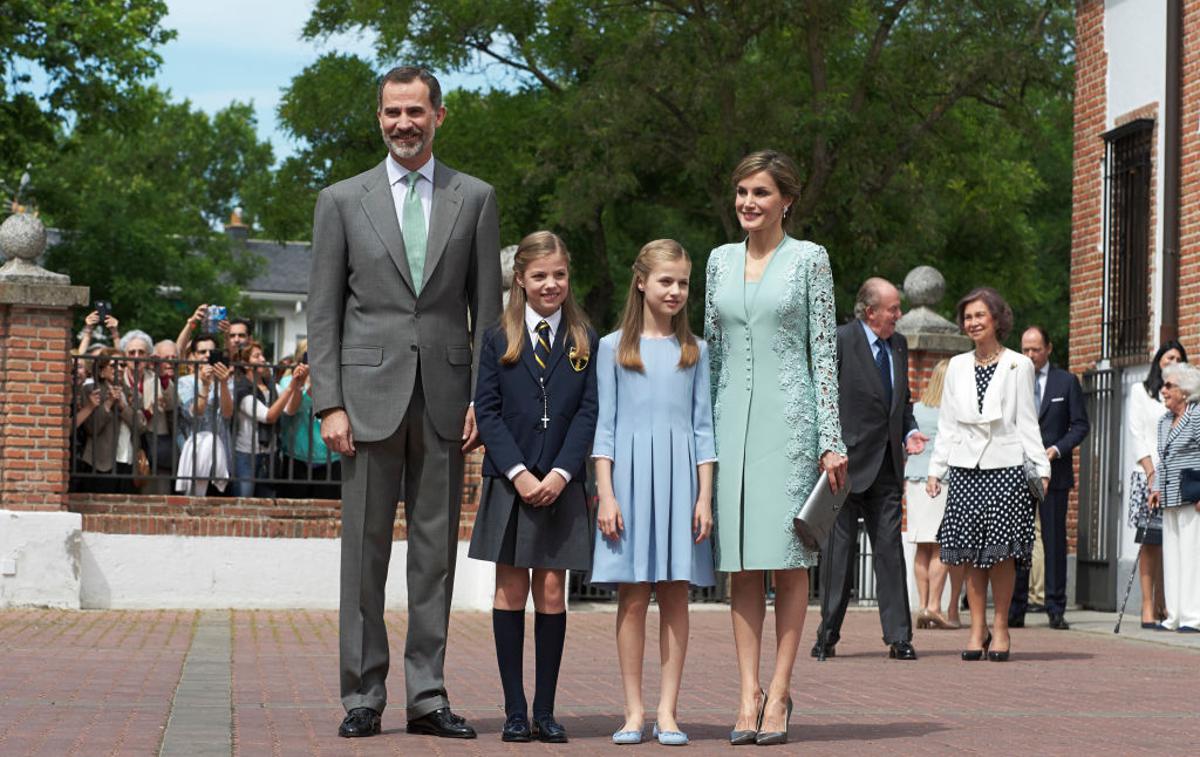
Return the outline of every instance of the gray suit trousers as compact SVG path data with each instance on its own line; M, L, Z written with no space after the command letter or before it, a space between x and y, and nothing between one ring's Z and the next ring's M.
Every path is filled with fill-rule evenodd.
M443 671L458 542L458 528L463 472L461 441L440 438L427 413L419 378L408 408L397 431L379 442L356 442L357 455L343 458L340 625L340 685L344 708L367 707L381 713L385 709L389 651L384 617L385 587L392 545L394 519L403 480L407 529L408 631L405 648L406 718L411 720L448 705Z
M907 574L901 538L901 482L894 475L890 453L886 453L877 477L865 491L850 494L836 521L820 564L822 620L817 637L831 644L839 640L841 627L848 605L854 567L851 558L858 539L858 519L862 517L871 544L879 610L884 642L912 641L912 627L907 590Z

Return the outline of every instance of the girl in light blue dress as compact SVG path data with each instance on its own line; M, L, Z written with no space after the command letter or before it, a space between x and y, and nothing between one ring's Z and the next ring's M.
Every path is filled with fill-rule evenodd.
M688 585L703 587L715 585L711 544L714 447L707 346L690 332L686 309L691 262L685 250L674 240L656 240L645 245L637 256L620 330L601 339L597 356L597 379L600 406L593 449L599 502L591 581L598 584L618 585L617 644L625 698L625 724L612 736L615 744L641 742L645 716L641 687L646 614L653 589L660 609L661 692L653 734L662 744L683 745L689 739L678 727L676 708L688 638Z

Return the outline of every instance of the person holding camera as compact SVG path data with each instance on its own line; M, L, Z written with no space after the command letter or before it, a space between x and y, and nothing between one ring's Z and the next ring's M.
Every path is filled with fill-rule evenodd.
M134 455L132 427L134 423L133 405L118 377L120 351L113 348L104 348L94 360L90 378L83 383L76 409L76 427L83 430L83 450L77 463L81 477L79 490L95 493L133 493L132 479Z
M118 319L111 314L111 304L105 301L99 301L95 303L95 309L85 317L85 325L77 352L81 355L86 354L92 346L96 328L107 328L114 345L120 342L121 336L118 329L119 323Z
M227 318L227 307L205 303L199 305L185 323L175 341L178 354L188 355L193 335L197 331L215 336L222 333L228 334L232 329L231 323ZM248 322L238 319L242 323L246 323L245 338L232 339L226 336L226 353L234 356L249 338Z
M176 390L179 413L179 434L183 437L177 474L176 489L194 495L219 496L224 492L232 465L232 448L230 444L230 421L235 413L231 378L233 371L227 366L225 354L217 349L217 336L205 333L196 338L188 356L195 369L193 373L178 380Z
M301 389L308 376L308 365L301 365L296 368L296 380L277 393L272 378L272 368L265 359L262 346L250 339L236 356L236 363L240 364L234 384L234 398L236 410L234 452L236 480L233 493L240 497L276 497L275 486L262 480L272 478L270 460L275 448L275 426L282 415L293 416L300 404Z

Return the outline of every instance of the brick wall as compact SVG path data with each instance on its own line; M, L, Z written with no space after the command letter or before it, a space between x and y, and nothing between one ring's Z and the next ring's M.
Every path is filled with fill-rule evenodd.
M1200 255L1196 254L1200 246L1200 115L1200 0L1186 0L1183 4L1183 20L1184 38L1182 54L1182 99L1181 182L1180 297L1179 302L1180 324L1180 339L1190 351L1200 354Z
M68 355L70 347L70 310L66 308L40 308L34 305L0 304L0 510L60 510L64 507L68 465L67 450L69 415Z

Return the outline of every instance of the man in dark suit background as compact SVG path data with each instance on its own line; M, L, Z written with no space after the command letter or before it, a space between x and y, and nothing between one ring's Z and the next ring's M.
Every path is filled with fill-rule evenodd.
M494 189L482 181L449 168L433 158L433 137L446 115L438 82L426 69L403 67L390 70L379 82L377 119L388 154L375 168L321 190L315 208L309 296L308 329L314 410L322 417L321 436L329 447L343 456L341 571L339 637L341 701L347 712L338 733L344 737L370 736L380 732L380 716L387 702L388 643L383 614L396 508L403 482L407 531L408 625L404 659L407 731L444 737L475 738L475 731L450 709L443 672L457 549L464 452L478 442L473 410L469 407L484 331L498 318L501 293L498 214Z
M820 660L834 655L849 598L853 574L852 555L858 539L858 519L862 516L872 547L879 609L884 641L893 659L916 660L907 592L907 574L901 539L901 504L905 455L922 453L927 437L918 430L909 399L907 340L895 330L901 315L900 294L895 286L882 278L870 278L860 287L855 304L855 320L837 328L840 418L849 459L850 494L832 530L821 562L822 620L812 654Z
M1070 628L1064 617L1066 603L1066 569L1067 559L1066 520L1069 492L1075 486L1072 452L1085 438L1090 429L1082 389L1076 377L1068 371L1052 366L1048 361L1053 348L1047 333L1041 326L1032 325L1023 333L1021 342L1022 352L1035 364L1035 399L1043 442L1051 467L1050 483L1039 512L1044 551L1045 591L1045 605L1051 628L1062 630ZM1018 567L1013 599L1009 612L1009 627L1023 627L1028 597L1029 567Z

